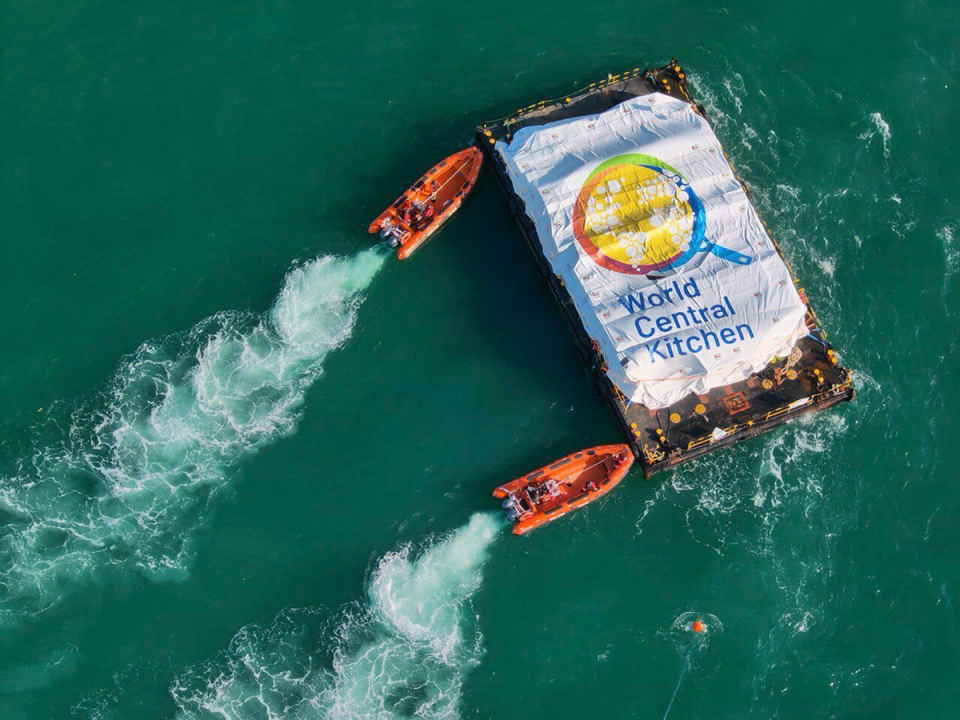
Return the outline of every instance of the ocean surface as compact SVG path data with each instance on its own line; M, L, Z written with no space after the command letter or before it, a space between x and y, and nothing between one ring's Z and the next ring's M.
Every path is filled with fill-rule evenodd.
M960 697L960 414L960 178L957 4L908 2L790 3L417 3L8 1L3 7L0 123L0 718L20 719L528 718L955 718ZM520 540L508 535L490 493L497 484L574 449L621 438L610 412L596 401L566 329L489 173L459 216L408 263L372 247L368 221L435 160L471 142L474 125L625 70L678 58L857 384L857 400L646 482L635 470L607 500ZM683 627L703 617L708 632L695 640Z

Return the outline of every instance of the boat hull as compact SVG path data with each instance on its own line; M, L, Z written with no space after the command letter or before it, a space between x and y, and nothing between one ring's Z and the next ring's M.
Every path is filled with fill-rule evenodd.
M522 535L585 506L609 493L626 475L635 460L628 444L593 446L569 455L496 488L492 495L497 498L514 498L523 514L515 522L512 532L516 535ZM551 480L557 485L557 494L538 500L535 493Z
M471 147L453 154L436 164L421 177L389 207L370 224L367 232L378 233L385 229L399 241L397 255L400 260L407 259L443 226L457 211L475 186L483 161L483 154L475 147ZM424 209L432 208L432 217L424 222L405 219L405 211L414 208Z

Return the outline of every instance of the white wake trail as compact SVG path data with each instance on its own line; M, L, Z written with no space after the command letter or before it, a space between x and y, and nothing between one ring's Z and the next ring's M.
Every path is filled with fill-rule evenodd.
M387 255L373 248L350 258L323 256L290 270L274 306L265 314L223 312L205 320L186 333L145 343L122 363L111 384L89 407L76 408L56 429L57 441L36 440L34 449L21 455L12 474L0 478L0 618L10 619L55 604L68 588L90 582L107 570L123 573L137 570L157 580L185 575L192 556L191 541L212 495L228 483L228 470L242 457L294 430L305 392L320 375L327 353L342 346L354 331L361 294L380 270Z
M461 688L468 672L479 663L483 649L472 600L482 583L482 568L491 544L504 525L492 514L475 514L467 525L432 543L418 554L409 545L381 558L369 581L366 601L343 612L329 633L323 633L317 610L286 611L268 627L250 626L237 633L227 651L220 657L180 675L171 691L180 711L179 720L226 718L241 720L249 718L339 720L420 718L453 719L460 717Z

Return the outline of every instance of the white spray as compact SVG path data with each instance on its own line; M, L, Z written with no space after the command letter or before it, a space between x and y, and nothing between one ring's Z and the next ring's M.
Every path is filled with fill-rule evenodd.
M490 546L504 525L492 514L475 514L466 526L430 544L419 554L408 546L382 557L369 579L366 601L343 611L330 634L320 632L319 610L285 611L268 629L252 625L238 633L226 654L181 675L171 690L182 720L197 718L321 718L335 720L362 718L458 718L463 679L479 662L483 647L471 601L482 582L482 569Z
M192 555L191 540L212 495L227 484L227 469L245 455L293 430L305 391L321 373L324 358L352 335L361 293L377 274L387 256L374 248L350 258L324 256L290 270L273 308L265 315L224 311L202 322L187 333L146 343L123 362L108 390L97 397L90 407L75 409L56 443L39 442L10 477L0 477L0 619L55 604L66 587L90 580L108 569L117 573L138 570L154 578L176 578L186 573Z

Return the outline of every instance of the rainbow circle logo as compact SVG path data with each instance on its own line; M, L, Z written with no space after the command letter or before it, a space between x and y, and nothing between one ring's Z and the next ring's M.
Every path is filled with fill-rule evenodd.
M581 247L597 264L616 272L642 275L678 267L686 263L700 250L711 249L705 239L705 213L703 203L680 172L661 160L644 154L625 154L607 160L593 170L578 194L572 218L574 234Z

